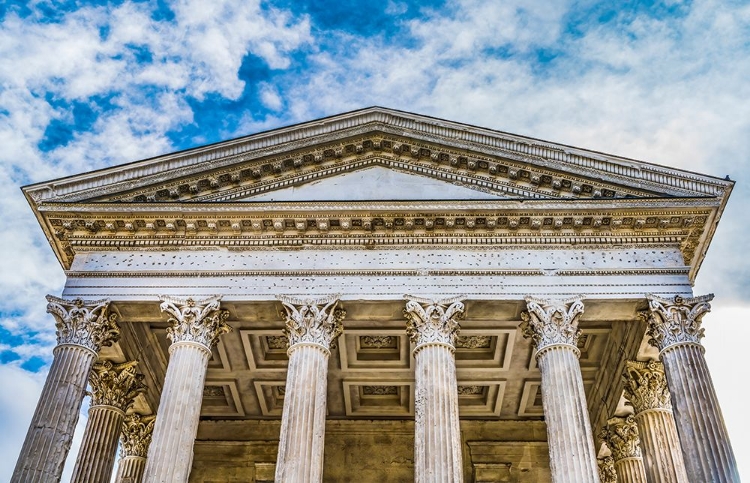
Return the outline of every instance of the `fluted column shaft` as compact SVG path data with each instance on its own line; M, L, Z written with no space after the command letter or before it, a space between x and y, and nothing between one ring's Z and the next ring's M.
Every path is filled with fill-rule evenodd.
M205 346L192 342L180 342L170 345L170 358L166 374L152 441L150 446L145 470L144 481L158 483L170 483L187 482L192 464L194 442L198 428L204 383L210 352Z
M83 439L71 480L71 483L108 483L111 478L119 436L125 414L121 409L110 406L92 406L88 413L89 417L84 434Z
M444 482L450 483L463 481L463 477L457 384L453 346L437 343L421 345L414 351L416 388L415 393L415 482L420 483Z
M43 482L56 482L60 480L66 458L70 449L82 402L85 395L88 374L97 356L94 351L77 345L61 345L54 348L54 358L24 443L11 481L20 483Z
M147 458L138 456L125 456L119 460L118 468L115 481L117 483L141 483L144 473Z
M322 482L323 468L328 362L330 352L324 347L311 343L299 343L289 349L289 361L284 402L275 481L280 482Z
M702 346L685 343L660 353L672 397L674 416L689 477L693 481L720 482L740 482L736 462L710 374L704 356Z
M541 375L541 387L544 412L547 429L552 479L554 483L567 482L574 483L599 482L595 450L578 355L573 346L556 345L549 347L538 353L537 362Z
M704 355L704 349L700 343L704 330L701 326L703 316L710 311L710 302L714 297L711 295L689 298L677 296L667 299L652 295L647 296L650 311L648 315L650 343L659 349L672 399L672 407L689 480L695 482L739 483L740 479L736 461L712 381Z
M578 326L578 320L584 309L580 296L565 300L543 300L528 296L526 300L527 310L523 312L521 328L524 336L533 340L537 350L537 364L541 373L541 392L549 445L551 474L553 483L600 483L597 460L579 360L577 342L581 332Z
M677 431L671 410L663 409L649 409L635 415L635 420L638 426L641 443L644 455L644 468L650 483L687 483L688 480Z
M631 458L627 458L616 460L614 464L617 475L617 483L647 483L646 475L645 475L642 458L633 457Z

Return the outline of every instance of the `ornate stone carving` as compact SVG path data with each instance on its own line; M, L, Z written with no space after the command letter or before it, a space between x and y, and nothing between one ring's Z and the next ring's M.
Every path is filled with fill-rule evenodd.
M601 483L617 483L617 476L614 464L614 459L610 456L606 456L608 457L598 458L597 462L598 464Z
M397 339L395 336L379 335L368 335L360 337L360 347L368 349L381 349L388 348L388 349L397 347Z
M457 385L457 391L460 396L464 396L481 395L484 393L484 388L487 386L471 385Z
M109 300L85 301L79 298L67 300L49 295L46 298L48 302L47 311L55 317L56 332L58 345L69 344L83 346L97 353L104 346L109 346L120 339L119 328L116 323L117 314L108 314Z
M710 311L710 301L714 298L713 294L685 299L679 295L669 299L659 297L655 295L647 295L650 311L646 315L648 322L648 334L650 338L649 343L662 351L676 344L689 343L700 344L700 340L704 335L704 330L701 326L703 316Z
M600 434L602 439L606 442L612 453L614 460L618 461L625 458L638 458L642 457L640 443L637 426L634 418L632 415L624 418L620 417L614 417L609 419Z
M320 299L299 299L281 295L277 297L281 302L286 312L286 319L284 333L288 339L290 348L299 343L313 343L328 349L335 347L335 340L343 331L342 321L346 314L345 310L339 306L339 295L333 295Z
M577 346L581 331L578 327L578 320L584 309L582 297L578 296L562 300L549 299L544 301L527 295L526 300L527 310L521 313L522 322L520 327L525 338L529 338L533 341L538 352L550 346L557 345L571 345L577 353Z
M283 335L278 336L266 336L266 340L269 348L274 350L285 349L288 347L289 342L287 337Z
M221 386L208 385L203 388L203 398L222 397L226 397L225 388Z
M203 345L209 350L217 343L220 336L233 330L226 322L230 312L220 309L221 296L216 296L198 301L192 298L183 298L168 296L159 296L162 302L160 308L162 312L166 312L170 315L169 322L173 325L167 329L167 337L175 344L181 342L193 342Z
M156 416L152 415L148 416L144 416L134 413L125 417L120 438L121 447L120 448L120 456L125 457L130 456L147 457L148 449L150 444L155 423Z
M398 395L398 386L363 386L362 391L363 395Z
M469 349L487 349L491 348L492 336L458 336L455 344L456 348Z
M661 362L651 360L647 362L627 361L622 377L624 385L625 395L637 414L643 411L653 409L662 409L671 410L671 400L663 365Z
M89 382L92 390L88 393L91 397L91 406L107 405L115 407L125 412L131 407L137 395L145 392L144 376L137 373L136 368L139 362L133 361L117 364L110 361L102 361L94 364L89 375Z
M403 312L407 320L407 333L413 343L419 346L429 343L442 343L455 347L456 338L460 327L458 320L464 313L463 296L440 300L433 300L405 295L407 302Z

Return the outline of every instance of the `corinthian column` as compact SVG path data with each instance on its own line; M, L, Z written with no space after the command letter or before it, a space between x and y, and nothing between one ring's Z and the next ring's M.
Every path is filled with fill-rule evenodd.
M602 483L617 483L618 481L613 459L610 455L606 457L600 458L597 460L599 471L599 476Z
M650 483L687 483L688 479L670 402L670 396L663 366L660 362L654 361L643 362L627 361L623 377L625 397L633 407L643 452L645 472Z
M345 310L338 307L338 295L316 300L302 300L284 296L278 296L286 312L285 333L288 339L289 347L287 352L289 359L275 477L277 483L295 483L300 482L313 483L322 482L324 447L328 361L332 345L343 330L342 321L346 314Z
M131 414L125 417L120 438L120 458L115 483L141 483L143 477L148 449L151 442L155 420L155 416L142 416L138 414Z
M146 390L142 376L136 372L137 361L133 361L120 364L104 361L93 366L89 379L92 390L89 416L81 445L70 483L79 483L110 482L118 441L126 411L132 406L135 397Z
M119 330L116 324L116 315L108 313L109 300L85 301L80 299L66 300L47 295L48 305L46 311L54 316L57 333L57 345L54 350L54 358L13 474L11 482L56 482L60 480L65 460L69 451L84 395L89 372L102 346L108 346L119 339Z
M618 483L647 483L643 462L636 423L632 415L624 418L618 417L610 418L602 431L601 436L611 450Z
M407 332L415 347L413 352L415 360L415 483L457 483L463 481L463 472L458 405L458 393L454 354L456 338L460 327L457 319L464 314L464 306L460 297L436 301L406 296L408 300L404 312L407 319Z
M728 483L740 481L736 462L710 374L704 356L704 348L700 343L704 330L701 326L702 318L709 310L713 294L691 298L683 298L679 296L669 299L647 295L650 311L648 315L650 343L659 349L672 399L675 419L688 476L691 481Z
M172 483L187 482L192 464L194 442L198 428L206 371L212 348L218 341L219 336L230 331L231 327L226 323L229 313L220 309L220 295L203 300L186 299L162 296L161 311L169 313L172 326L167 329L167 336L172 342L169 348L170 357L160 401L159 409L145 470L144 482Z
M580 296L564 300L542 300L526 296L527 309L521 315L523 321L520 327L525 338L531 338L536 348L536 357L541 376L542 401L547 429L552 479L553 483L599 483L599 478L595 450L579 361L580 352L576 345L581 332L578 326L578 320L584 309Z

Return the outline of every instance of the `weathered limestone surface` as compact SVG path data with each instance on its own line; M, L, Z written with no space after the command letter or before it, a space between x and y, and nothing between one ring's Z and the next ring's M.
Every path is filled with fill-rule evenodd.
M710 309L710 303L714 295L690 298L675 297L668 300L651 294L648 298L650 311L648 315L650 342L659 349L672 399L675 419L688 476L691 481L732 483L740 481L737 465L704 354L704 349L700 343L704 330L701 326L702 318Z
M609 419L601 434L603 439L611 450L618 483L646 483L646 478L636 422L632 416L624 417L614 417Z
M121 457L119 461L115 483L140 483L143 478L148 450L151 441L155 420L155 416L142 416L137 413L126 416L123 426L120 438L121 448Z
M101 347L110 345L118 339L119 331L115 322L116 316L107 312L109 300L87 301L76 299L71 301L48 296L47 311L55 316L58 344L54 351L54 358L14 471L11 482L55 482L60 480L64 463L70 448L81 405L85 394L88 375Z
M313 483L322 481L324 450L328 362L331 345L342 332L342 320L346 312L338 306L338 296L331 296L318 300L300 300L289 297L279 297L287 313L285 332L289 341L289 361L276 468L275 481L292 483L305 481Z
M654 361L643 362L627 361L623 377L625 396L631 404L635 412L634 418L637 424L647 478L650 483L687 483L688 480L675 422L672 412L669 392L663 366L660 362Z
M199 301L169 297L162 298L161 310L170 313L172 326L166 330L171 341L170 357L156 421L145 470L144 482L170 483L187 482L193 457L193 447L198 425L207 365L212 348L217 342L220 335L232 330L226 323L229 313L219 309L220 296Z
M93 365L89 378L92 390L90 394L92 399L87 423L82 442L71 479L71 483L110 482L118 441L126 411L132 406L135 397L146 390L142 376L136 372L137 361L133 361L121 364L114 364L108 360Z
M407 330L414 346L416 388L415 393L415 482L420 483L445 482L454 483L463 482L461 442L459 423L457 384L454 354L456 337L460 327L457 319L463 314L464 306L458 298L432 301L409 296L404 313L408 321Z
M550 462L553 482L585 483L590 482L599 483L598 467L580 367L577 341L580 335L578 320L584 309L580 296L565 300L543 300L526 296L527 310L522 313L523 322L521 326L524 336L533 340L537 351L537 361L541 374L541 390L550 451Z

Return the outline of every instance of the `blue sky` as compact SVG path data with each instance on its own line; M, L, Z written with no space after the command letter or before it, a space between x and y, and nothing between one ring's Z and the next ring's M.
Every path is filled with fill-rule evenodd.
M59 294L65 278L18 188L22 185L161 154L372 105L380 105L536 137L739 180L696 284L695 293L715 292L714 313L705 318L707 354L739 461L750 479L750 427L743 402L749 390L736 380L750 375L740 356L750 335L750 263L743 252L750 229L744 207L750 200L750 100L750 5L739 1L695 0L599 2L558 0L553 2L454 0L428 2L289 0L267 1L6 1L0 4L0 176L3 188L0 205L5 227L0 236L6 264L0 278L0 383L15 390L0 392L0 451L9 457L0 463L0 481L9 478L50 360L54 339L53 321L45 312L44 294Z

